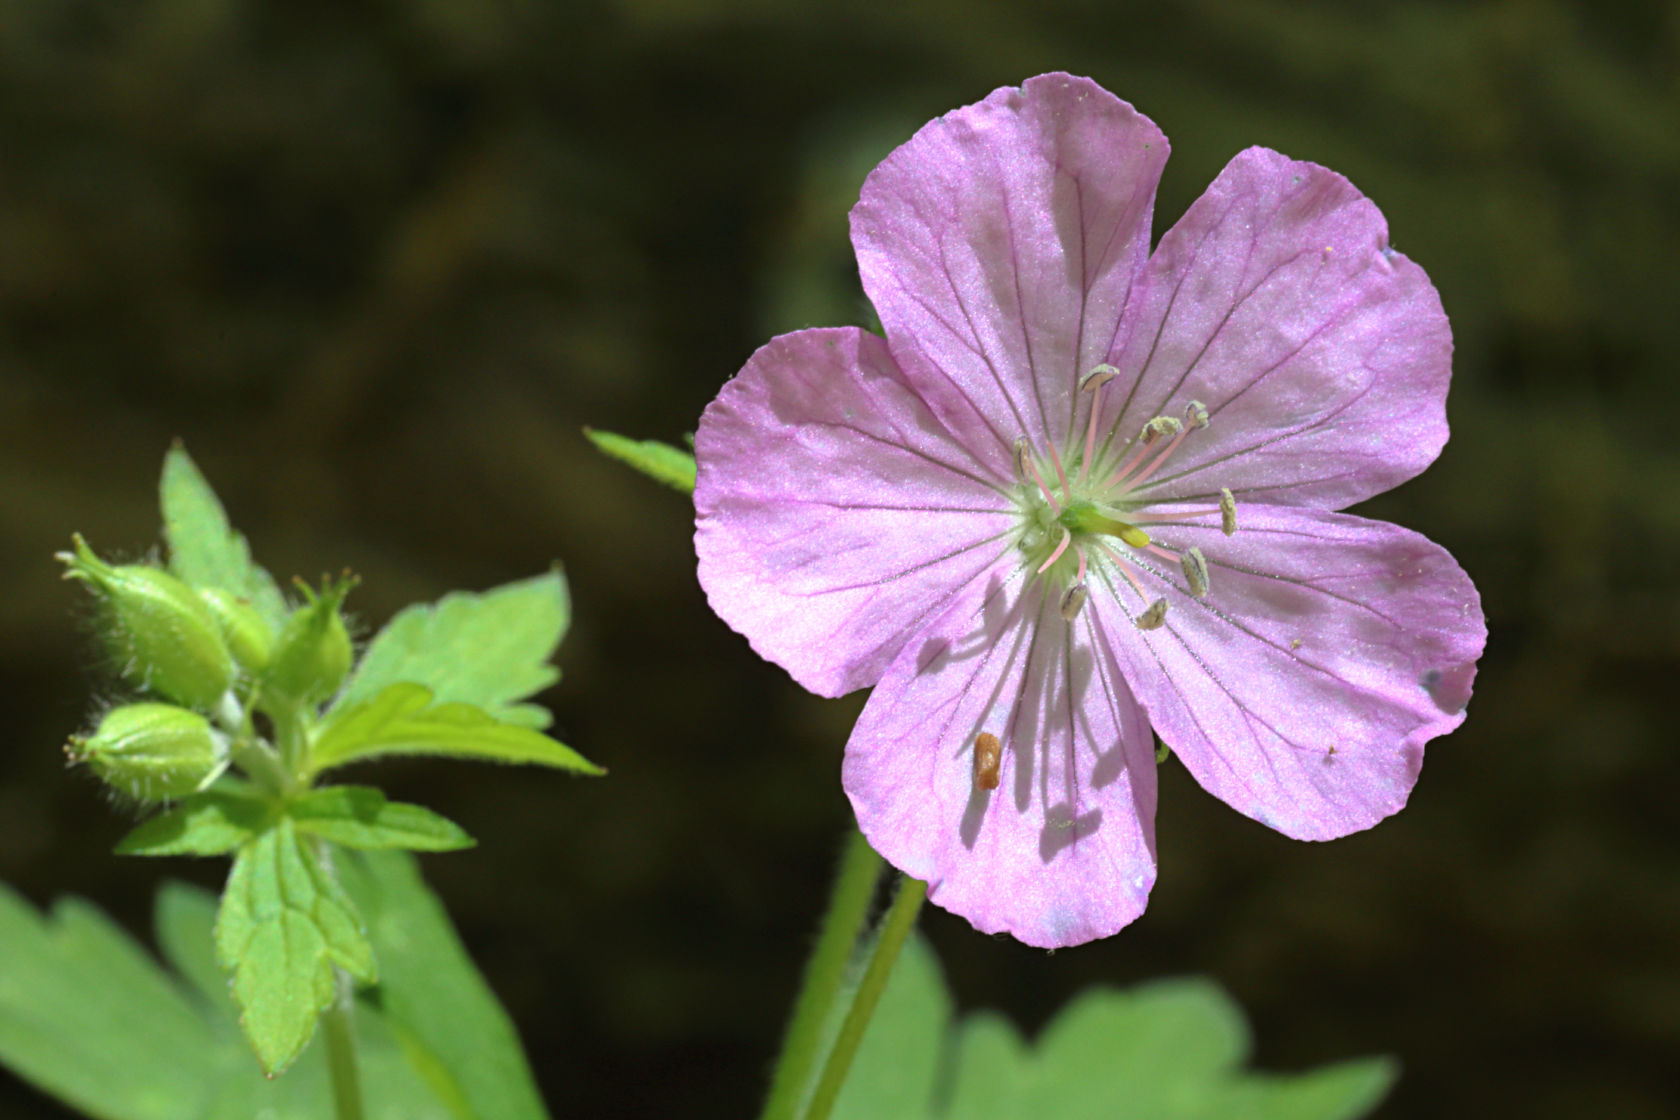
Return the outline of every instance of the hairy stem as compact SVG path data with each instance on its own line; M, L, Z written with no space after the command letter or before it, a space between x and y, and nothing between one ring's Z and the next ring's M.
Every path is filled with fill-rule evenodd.
M341 970L334 969L339 994L323 1016L322 1022L329 1066L336 1120L363 1120L364 1116L352 1016L352 991L350 977Z
M805 1120L827 1120L843 1085L851 1064L904 942L914 925L927 891L925 882L906 877L900 883L896 896L884 919L869 962L805 1115Z
M806 966L803 983L786 1033L761 1120L792 1120L796 1116L800 1098L821 1058L823 1028L843 984L851 954L864 926L884 862L854 827L847 841L817 942Z

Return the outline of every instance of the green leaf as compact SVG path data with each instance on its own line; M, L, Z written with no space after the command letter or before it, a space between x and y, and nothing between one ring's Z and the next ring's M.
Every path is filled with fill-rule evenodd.
M339 867L345 886L365 916L381 965L380 998L386 1020L413 1064L425 1077L439 1099L448 1103L452 1120L548 1120L514 1027L461 944L441 903L421 879L415 859L403 852L347 854Z
M167 452L160 487L160 500L170 552L169 569L178 577L196 588L220 588L250 600L263 619L277 632L288 612L275 580L252 560L246 539L232 528L217 496L183 447L178 442Z
M594 775L606 773L573 750L534 729L499 722L481 709L464 703L434 704L431 689L419 684L404 682L390 685L374 698L333 711L310 752L311 774L348 762L395 754L448 756L492 761L539 764Z
M404 849L422 851L448 851L471 847L476 842L456 824L420 806L388 801L379 789L357 786L333 786L312 790L291 801L285 810L298 829L344 847L365 850Z
M599 450L662 483L686 494L692 494L696 481L697 467L693 456L667 444L651 440L637 441L613 433L586 428L584 432Z
M854 1059L853 1066L831 1113L832 1120L890 1120L927 1115L938 1074L944 1034L952 1009L934 952L923 938L913 935L904 945Z
M542 729L550 723L549 713L538 705L515 703L553 684L560 675L549 662L570 623L570 602L565 580L558 570L481 593L452 592L434 605L417 604L404 609L373 639L345 689L335 703L335 710L372 698L394 683L411 682L427 686L439 702L461 702L482 708L501 721Z
M241 1011L240 1022L266 1073L274 1074L288 1067L313 1035L319 1015L335 997L334 964L368 984L377 977L373 951L351 902L313 853L299 839L290 819L285 817L240 850L226 886L216 926L217 958L233 975L233 996Z
M0 1060L22 1077L88 1115L103 1120L178 1120L199 1115L216 1066L213 1034L186 993L156 967L122 931L92 907L76 899L60 900L47 918L4 886L0 890Z
M949 1115L967 1120L1009 1120L1030 1114L1025 1106L1032 1078L1026 1044L1012 1023L996 1012L982 1011L967 1016L957 1031L955 1045L961 1076L953 1087Z
M218 789L189 796L173 807L141 823L120 840L114 851L120 855L165 856L181 855L214 856L234 851L266 828L273 814L273 805L257 795Z

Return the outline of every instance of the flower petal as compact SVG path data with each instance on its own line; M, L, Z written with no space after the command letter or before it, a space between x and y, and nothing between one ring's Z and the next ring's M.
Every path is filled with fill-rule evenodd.
M847 746L842 780L865 836L884 857L907 874L928 881L930 899L988 933L1006 932L1029 945L1057 948L1111 935L1142 913L1156 874L1153 833L1156 792L1152 734L1119 669L1113 646L1087 611L1070 626L1044 594L1044 584L1020 570L972 585L897 658L871 696ZM987 792L974 781L973 751L982 731L1002 740L999 786Z
M759 350L704 411L695 441L698 472L695 491L699 577L713 609L768 659L782 666L806 689L831 697L874 683L903 645L950 596L1012 553L1012 507L998 480L944 430L908 386L880 337L852 328L800 331L776 338Z
M1151 121L1089 80L1051 73L996 92L981 102L927 124L872 172L850 217L861 278L905 374L953 430L989 437L1005 470L1017 436L1062 444L1071 422L1078 380L1107 357L1131 289L1147 254L1155 188L1168 153L1167 140Z
M1242 500L1337 509L1386 490L1417 474L1433 461L1447 437L1444 403L1450 377L1451 333L1437 294L1421 268L1388 247L1387 226L1379 210L1341 175L1260 147L1240 153L1159 243L1127 311L1124 344L1112 359L1122 377L1107 390L1119 418L1116 436L1128 440L1154 415L1178 414L1192 398L1207 405L1212 426L1189 437L1148 489L1156 500L1214 494L1227 486ZM1131 392L1115 391L1136 378Z
M1169 603L1165 626L1119 642L1126 673L1157 731L1205 788L1243 813L1293 838L1326 840L1362 829L1401 809L1418 775L1425 742L1461 724L1486 632L1478 594L1465 573L1444 549L1408 529L1338 513L1250 505L1243 509L1241 530L1228 539L1215 527L1176 526L1159 534L1175 548L1200 547L1206 558L1210 585L1205 600L1191 597L1176 569L1153 572ZM1115 580L1128 599L1092 593L1089 603L1118 627L1135 594Z

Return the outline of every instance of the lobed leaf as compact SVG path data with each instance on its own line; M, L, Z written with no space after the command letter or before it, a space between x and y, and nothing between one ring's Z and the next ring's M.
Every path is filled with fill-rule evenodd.
M457 825L438 814L417 805L388 801L379 789L360 786L332 786L309 791L292 800L285 810L298 830L347 848L363 850L387 850L448 851L471 847L476 841Z
M169 571L196 588L220 588L250 600L261 617L277 631L287 615L287 608L273 577L253 561L246 538L231 527L221 502L182 445L178 441L167 454L160 484L160 502L170 554Z
M620 435L585 427L585 434L603 453L685 494L692 494L696 483L697 469L693 455L661 442L650 440L638 441Z
M276 825L245 845L238 853L225 890L216 926L217 960L233 973L233 997L241 1012L240 1023L266 1074L276 1074L290 1065L313 1035L319 1015L335 997L334 964L368 984L378 979L373 951L352 903L312 851L303 846L290 819L283 816Z
M373 639L334 708L346 707L372 698L394 683L411 682L427 686L439 702L464 702L486 710L499 721L542 729L551 719L541 706L515 703L555 683L560 671L548 663L570 623L570 603L566 582L558 570L481 593L454 592L434 604L416 604L404 609Z
M142 822L121 839L114 850L121 855L158 856L188 855L211 856L227 854L253 839L270 825L274 810L270 802L256 794L224 789L215 789L189 796L173 807Z
M568 747L534 729L498 721L482 709L465 703L434 703L433 691L419 683L402 682L385 687L375 698L333 710L310 751L311 774L352 761L397 754L442 756L504 762L539 764L596 776L606 772Z

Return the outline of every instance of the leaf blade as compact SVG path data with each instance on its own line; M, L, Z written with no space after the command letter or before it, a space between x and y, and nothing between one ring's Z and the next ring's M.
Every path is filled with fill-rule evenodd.
M682 493L693 494L698 470L694 456L670 445L654 440L635 440L613 433L585 427L584 434L603 453Z
M165 535L170 550L169 571L196 588L220 588L249 599L265 621L278 630L288 611L273 577L253 561L245 536L232 528L222 504L183 446L178 442L167 452L160 484L160 497Z
M212 856L228 854L252 839L269 825L271 806L260 798L227 790L209 790L186 798L173 807L142 822L123 837L114 848L115 855L170 856L179 855Z
M452 821L421 806L387 800L379 789L362 786L330 786L312 790L293 800L285 810L298 830L349 849L372 850L452 851L474 846L475 840Z

